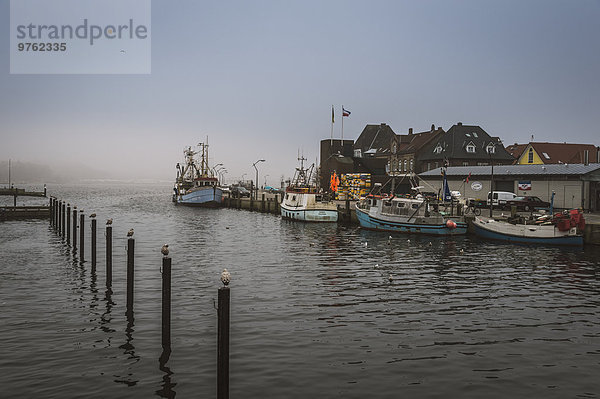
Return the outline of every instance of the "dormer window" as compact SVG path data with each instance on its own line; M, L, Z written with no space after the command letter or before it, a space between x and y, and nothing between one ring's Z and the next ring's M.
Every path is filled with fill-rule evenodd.
M466 151L469 153L474 153L476 152L476 148L475 146L471 141L466 147Z
M363 157L362 156L362 152L361 149L354 149L354 157L359 158Z
M473 137L478 138L478 136L476 132L472 132Z
M495 144L494 146L491 142L486 148L487 153L490 154L494 154L495 152Z
M439 144L434 148L433 152L437 154L440 154L441 153L443 149L441 145Z

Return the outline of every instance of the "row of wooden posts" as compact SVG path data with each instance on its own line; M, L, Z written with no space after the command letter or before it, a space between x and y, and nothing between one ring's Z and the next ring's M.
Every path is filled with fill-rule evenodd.
M71 245L74 253L78 253L80 264L84 265L85 247L85 215L83 210L71 205L65 201L50 196L50 224L58 234L66 240L67 245ZM229 398L229 340L230 318L230 294L229 287L225 286L218 289L217 366L217 399ZM168 255L168 251L163 246L162 271L162 349L170 353L171 339L171 259ZM132 229L128 234L127 249L126 316L133 318L134 281L134 264L135 242ZM112 219L108 219L106 225L106 287L111 289L112 283ZM97 264L96 250L97 226L96 215L92 212L89 216L91 220L91 266L94 271Z

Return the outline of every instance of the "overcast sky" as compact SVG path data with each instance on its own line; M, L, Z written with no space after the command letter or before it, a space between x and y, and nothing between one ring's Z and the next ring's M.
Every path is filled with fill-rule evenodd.
M447 130L456 122L478 125L507 144L539 141L586 143L600 145L600 4L599 0L541 1L433 1L211 1L185 0L152 2L152 62L150 75L9 75L9 0L0 0L0 159L38 162L51 166L69 161L128 177L175 179L175 164L183 159L182 149L209 137L211 164L223 163L228 170L227 178L254 177L252 163L262 158L260 183L277 184L281 175L292 176L299 149L312 162L318 155L319 141L330 137L332 104L336 108L335 138L341 137L341 105L353 113L344 120L344 138L356 139L366 124L387 122L396 133L428 130L432 123Z

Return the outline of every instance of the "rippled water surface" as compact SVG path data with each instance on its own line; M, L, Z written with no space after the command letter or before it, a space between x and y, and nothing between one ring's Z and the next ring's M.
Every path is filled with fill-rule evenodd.
M85 226L85 258L84 263L45 220L0 222L0 295L2 306L0 334L0 396L33 398L116 397L215 397L216 385L216 312L214 306L222 268L231 270L231 398L272 398L341 397L346 398L449 397L494 398L517 397L600 397L600 293L598 248L570 249L520 246L492 243L469 237L439 238L382 234L360 230L356 226L300 224L281 220L278 216L227 209L206 210L177 207L170 202L170 185L108 184L97 186L48 186L50 193L99 216L98 265L94 271L90 265L89 218ZM172 351L166 363L161 363L161 246L168 242L172 259ZM126 231L135 228L135 287L134 320L128 320L125 314ZM113 218L113 283L110 290L106 288L104 220Z

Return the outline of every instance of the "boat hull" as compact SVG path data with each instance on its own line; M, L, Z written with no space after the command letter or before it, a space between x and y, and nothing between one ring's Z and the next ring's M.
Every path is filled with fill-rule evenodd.
M444 223L429 224L423 223L413 223L401 220L392 216L388 217L377 217L357 207L356 212L357 218L361 227L370 230L421 234L445 236L454 235L463 235L467 233L467 224L463 222L456 222L456 228L451 229Z
M542 226L538 225L513 225L505 222L487 221L480 218L476 218L474 224L475 234L482 238L510 242L528 244L556 245L577 246L582 246L584 243L582 235L559 231L555 226L551 225Z
M174 203L189 206L210 207L216 207L221 206L223 199L223 194L221 189L217 187L207 187L195 190L182 195L174 196Z
M338 222L338 211L330 209L314 209L292 208L288 208L281 204L281 214L282 218L292 220L297 220L307 222Z

